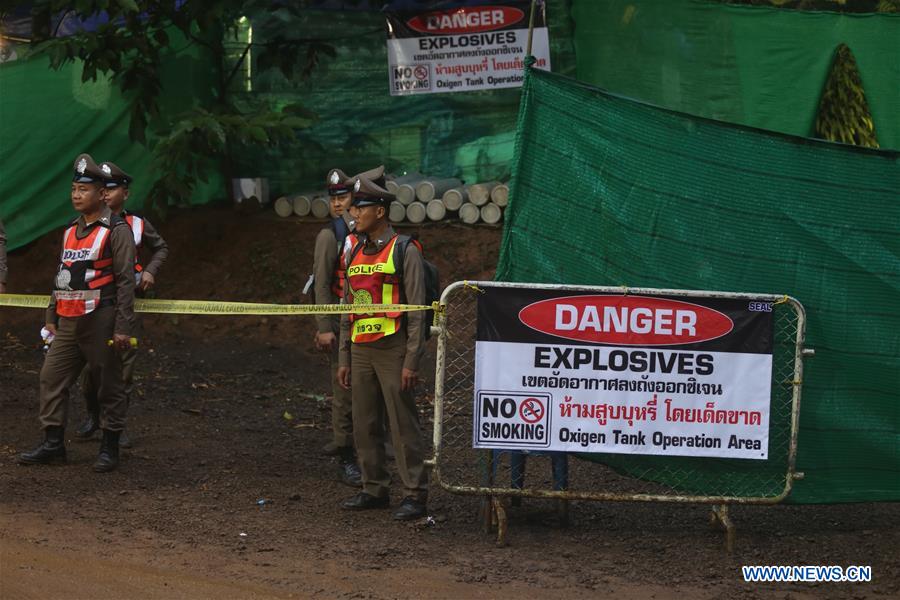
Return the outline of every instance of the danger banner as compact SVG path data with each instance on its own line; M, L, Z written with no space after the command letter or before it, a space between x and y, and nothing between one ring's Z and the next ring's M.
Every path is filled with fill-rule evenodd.
M389 65L390 95L406 95L518 87L522 85L525 54L527 49L530 2L514 0L497 5L491 4L417 13L387 13L387 45ZM540 2L535 15L532 49L537 68L550 70L549 45L544 4Z
M585 292L488 287L478 296L474 413L474 447L483 448L767 459L773 340L772 303L750 300L609 295Z

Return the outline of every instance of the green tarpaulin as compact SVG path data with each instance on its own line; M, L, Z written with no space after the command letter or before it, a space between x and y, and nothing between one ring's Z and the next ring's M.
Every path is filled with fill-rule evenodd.
M836 47L845 42L855 55L881 148L900 149L900 14L844 14L729 5L722 2L687 0L573 0L572 16L576 24L577 79L611 91L687 113L803 136L811 136L819 101Z
M797 468L806 474L789 500L800 503L900 500L900 183L900 153L869 150L762 131L694 117L618 97L558 75L529 70L520 109L512 185L497 276L498 280L791 294L802 301L808 313L807 345L817 352L805 365ZM628 472L645 472L651 458L606 455L605 460ZM713 466L698 472L698 483L715 476ZM773 413L772 428L784 427L787 416Z
M50 69L47 58L35 57L0 65L0 217L5 222L10 248L14 249L53 229L62 228L75 214L68 196L75 156L86 151L98 161L108 160L116 163L134 177L128 208L140 211L150 186L159 175L152 169L150 149L130 140L128 135L129 103L123 98L116 85L104 78L94 82L81 82L82 66L79 61L56 71ZM166 93L161 103L163 111L179 112L194 103L209 97L209 68L195 57L195 52L186 50L166 60L164 75ZM191 202L199 204L224 195L224 185L214 173L209 185L199 185Z

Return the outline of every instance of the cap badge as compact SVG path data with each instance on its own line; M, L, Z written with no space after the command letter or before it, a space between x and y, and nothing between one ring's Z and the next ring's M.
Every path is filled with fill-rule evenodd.
M87 162L85 158L81 158L77 164L76 168L78 173L82 175L84 175L85 172L87 167Z
M336 171L332 171L330 178L330 181L332 185L336 185L340 183L340 179L338 174Z
M361 185L361 181L358 179L357 179L354 184L353 188L354 192L359 192Z
M102 163L101 169L105 175L110 176L111 174L111 169L108 164L104 163L103 165Z

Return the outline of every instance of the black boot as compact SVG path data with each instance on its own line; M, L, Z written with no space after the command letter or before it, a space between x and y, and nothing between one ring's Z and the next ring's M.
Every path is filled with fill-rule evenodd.
M99 414L95 412L89 411L85 420L75 432L75 436L80 439L84 440L92 438L95 432L99 430Z
M353 487L362 487L361 472L357 463L355 453L352 447L350 448L340 448L340 479L343 484Z
M48 464L55 461L66 462L66 452L64 442L64 429L60 426L48 426L45 430L45 439L39 446L28 452L21 453L18 457L18 462L25 465L38 464Z
M102 438L98 458L93 467L94 472L108 472L113 470L118 466L119 460L119 440L121 431L112 431L104 429L102 432Z

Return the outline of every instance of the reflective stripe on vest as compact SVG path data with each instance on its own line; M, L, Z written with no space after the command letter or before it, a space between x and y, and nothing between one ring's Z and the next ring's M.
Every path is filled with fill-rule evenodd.
M354 247L358 244L359 240L355 234L351 233L346 236L343 244L338 249L338 255L332 281L332 291L338 299L344 298L344 279L346 271L346 262L352 252Z
M347 269L348 291L348 304L397 304L400 300L400 278L397 274L394 262L394 250L397 238L396 234L379 253L372 255L367 255L361 250L356 253ZM401 313L375 313L373 314L349 314L351 325L351 342L356 343L369 343L395 333L400 329Z
M93 311L98 306L101 294L101 288L114 285L111 253L109 246L110 228L97 224L88 235L81 239L76 236L77 224L68 228L64 234L60 265L57 273L55 294L57 315L64 317L80 317Z
M142 218L132 214L126 214L124 217L132 232L134 239L136 249L135 254L135 271L139 273L143 270L142 266L139 261L140 259L139 251L141 247L144 228L144 221Z

